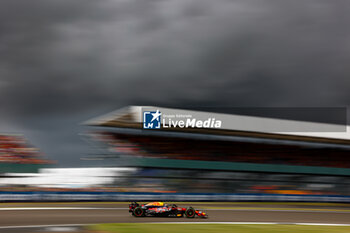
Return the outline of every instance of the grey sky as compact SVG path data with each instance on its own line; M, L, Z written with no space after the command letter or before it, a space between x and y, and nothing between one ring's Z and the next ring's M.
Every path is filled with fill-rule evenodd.
M350 13L350 2L346 0L333 1L329 0L286 1L272 0L103 0L37 0L25 1L1 0L0 8L0 132L22 132L51 158L58 160L64 166L80 166L79 158L87 153L86 145L77 134L85 130L79 123L92 117L100 115L126 105L201 106L271 107L286 106L298 107L303 106L348 106L350 101L349 89L350 83Z

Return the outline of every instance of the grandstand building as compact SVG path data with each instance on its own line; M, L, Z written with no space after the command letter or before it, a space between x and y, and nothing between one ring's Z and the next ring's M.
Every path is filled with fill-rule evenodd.
M30 144L23 135L11 134L0 134L0 174L11 173L31 173L38 172L39 169L44 167L49 164L51 164L54 162L48 160L43 157L38 148L35 147Z
M129 178L127 184L129 189L138 187L140 191L227 193L267 193L290 194L335 194L350 195L350 139L346 125L297 121L194 111L156 107L131 106L91 120L85 123L95 127L91 135L104 149L97 157L108 159L117 159L113 165L126 166L138 168L137 172ZM159 124L152 125L153 129L145 129L156 119ZM157 114L152 116L147 121L145 113Z

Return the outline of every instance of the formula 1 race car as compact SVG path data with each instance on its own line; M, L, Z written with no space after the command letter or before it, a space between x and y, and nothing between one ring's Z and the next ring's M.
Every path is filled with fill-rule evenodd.
M208 218L208 215L204 212L199 210L195 210L195 209L191 207L187 208L181 208L174 204L166 204L162 202L153 202L146 204L141 204L141 205L136 202L132 202L134 203L129 204L129 212L131 212L133 216L138 217L152 216L165 217L181 217L185 216L188 218L193 218L196 216L203 218Z

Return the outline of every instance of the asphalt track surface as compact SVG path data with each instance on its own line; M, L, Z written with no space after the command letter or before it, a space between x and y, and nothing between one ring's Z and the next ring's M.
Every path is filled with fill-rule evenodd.
M185 207L191 206L197 209L203 210L210 215L208 219L167 218L151 217L138 218L131 216L128 212L128 203L16 203L6 204L2 203L0 206L0 233L29 232L59 232L59 228L51 228L44 225L54 226L57 225L76 224L80 225L102 223L133 223L156 222L266 222L291 223L320 223L343 224L350 224L350 205L346 204L286 204L282 203L278 204L250 203L190 203L178 204L178 206ZM75 226L71 226L71 232L74 232Z

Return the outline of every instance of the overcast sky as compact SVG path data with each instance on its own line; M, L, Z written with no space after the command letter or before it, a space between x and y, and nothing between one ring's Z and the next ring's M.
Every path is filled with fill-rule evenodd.
M309 0L303 1L255 0L31 0L0 0L0 132L22 133L51 159L58 160L61 166L81 166L79 158L89 152L85 143L77 134L87 130L78 123L127 105L158 105L180 107L192 106L269 107L291 106L295 107L350 106L350 0Z

